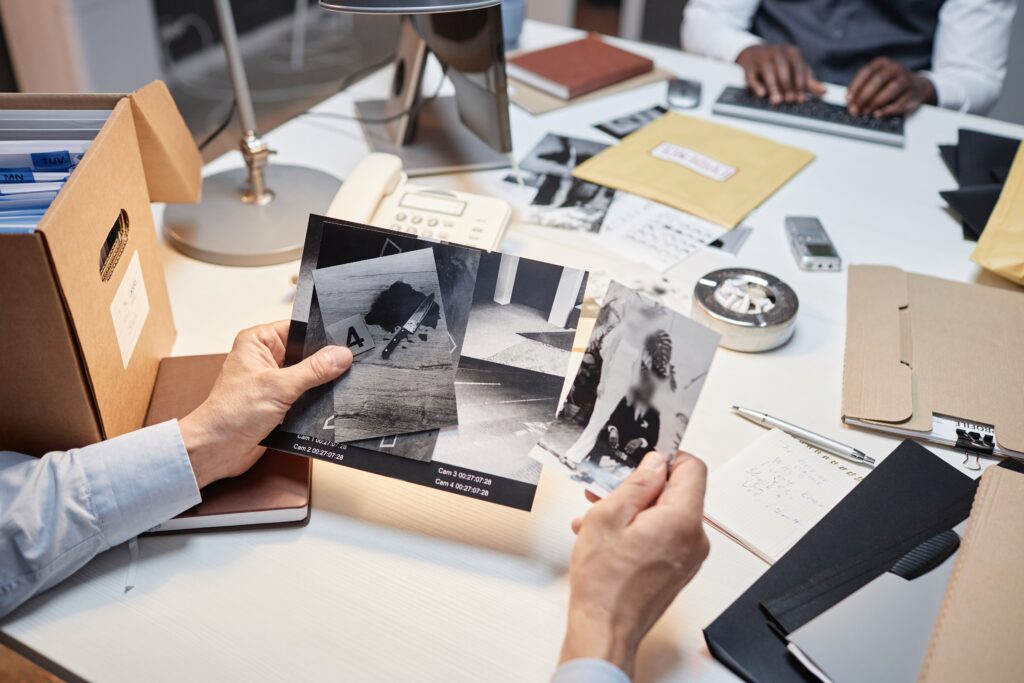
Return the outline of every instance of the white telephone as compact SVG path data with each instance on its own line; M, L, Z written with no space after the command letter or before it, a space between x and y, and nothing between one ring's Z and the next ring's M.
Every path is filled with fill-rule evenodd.
M499 198L408 184L400 158L391 154L371 153L360 162L332 200L326 216L375 226L427 238L466 245L492 251L498 249L511 218L511 204Z

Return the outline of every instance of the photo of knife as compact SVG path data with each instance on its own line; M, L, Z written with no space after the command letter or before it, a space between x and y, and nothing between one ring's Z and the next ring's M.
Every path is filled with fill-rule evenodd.
M388 342L382 352L381 357L383 360L387 360L393 351L397 348L400 343L414 333L435 304L435 297L432 292L420 304L408 320L394 335Z

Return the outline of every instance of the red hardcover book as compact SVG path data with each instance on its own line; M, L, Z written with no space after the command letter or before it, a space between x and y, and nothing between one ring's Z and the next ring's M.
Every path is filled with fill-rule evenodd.
M567 100L589 93L651 71L654 66L652 60L615 47L605 42L597 34L590 34L584 39L515 56L508 60L507 71L509 76L552 95Z

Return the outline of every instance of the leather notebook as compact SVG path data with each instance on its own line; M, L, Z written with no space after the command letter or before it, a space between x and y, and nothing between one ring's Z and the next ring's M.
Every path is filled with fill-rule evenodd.
M231 528L235 529L272 525L302 525L308 522L310 512L312 460L269 449L251 469L240 476L215 482L204 488L200 504L150 531L157 533ZM184 417L207 398L223 364L225 354L163 358L160 364L146 419L146 426Z
M608 44L594 33L580 40L540 50L520 54L508 59L506 69L509 76L540 90L565 100L571 99L652 71L654 67L653 61Z
M1020 577L1024 559L1024 515L1024 474L1004 467L991 467L983 474L967 527L919 679L923 683L944 683L958 681L982 681L998 683L1024 680L1024 657L1020 649L1021 634L1024 630L1024 597Z

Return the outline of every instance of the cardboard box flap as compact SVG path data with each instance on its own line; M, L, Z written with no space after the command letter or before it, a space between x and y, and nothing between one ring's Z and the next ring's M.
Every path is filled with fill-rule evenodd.
M42 454L45 450L79 447L141 427L160 359L168 355L174 339L174 326L141 153L136 117L150 139L179 149L178 154L149 155L154 168L164 164L187 170L191 138L182 143L184 127L162 83L142 90L140 107L124 94L93 95L0 94L0 107L11 109L106 110L110 114L79 164L32 232L0 234L0 358L0 384L0 447ZM167 109L158 117L144 117L157 105ZM198 186L198 153L195 166L193 188Z
M914 415L913 382L911 369L901 350L910 346L902 342L901 319L906 320L906 316L901 314L908 306L907 275L899 268L880 266L850 266L848 278L847 328L844 364L842 406L843 416L896 423L908 421Z
M994 426L997 444L1007 449L1024 452L1024 318L1024 293L912 274L907 277L914 345L914 371L916 389L915 422L927 423L930 430L931 415L938 414Z
M168 353L175 334L159 250L129 98L122 98L76 169L39 224L37 231L44 236L65 304L75 331L105 439L136 429L142 424L159 359Z
M932 431L934 414L994 426L996 442L1005 449L1024 452L1024 355L1020 342L1024 337L1024 297L1022 293L903 272L898 268L875 266L852 266L849 271L847 330L843 390L843 417L888 424L925 435Z
M141 153L150 200L158 202L181 203L193 203L199 201L201 194L201 155L164 82L154 81L131 94L130 98L139 148Z

